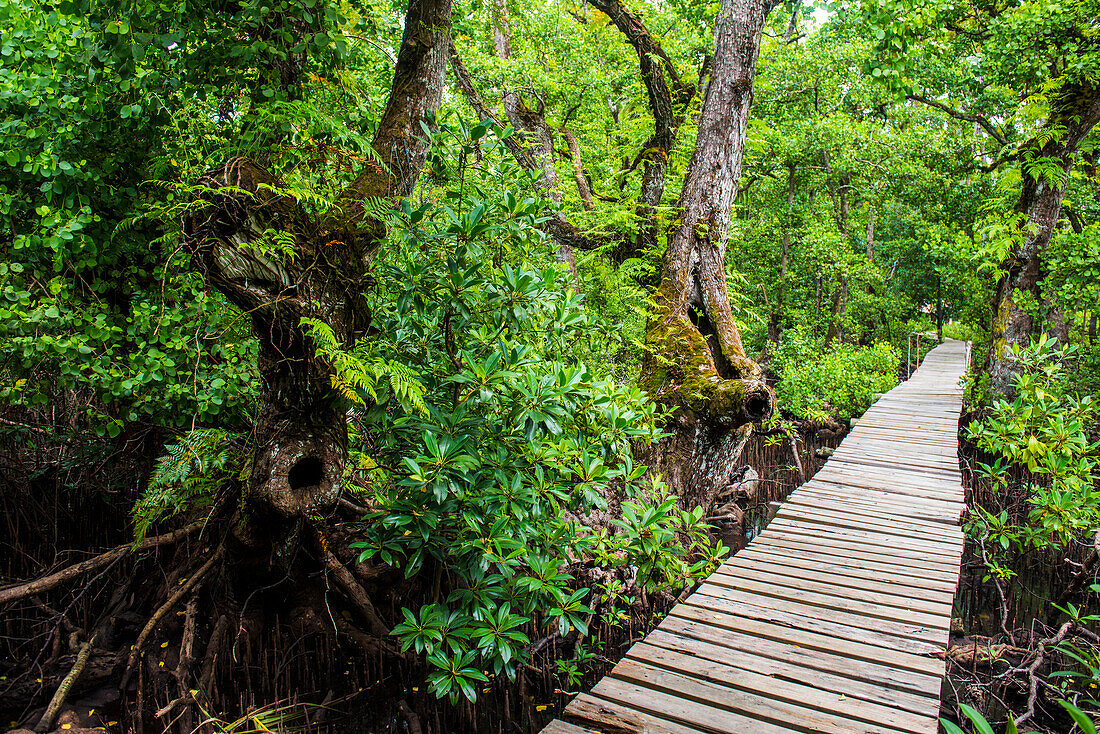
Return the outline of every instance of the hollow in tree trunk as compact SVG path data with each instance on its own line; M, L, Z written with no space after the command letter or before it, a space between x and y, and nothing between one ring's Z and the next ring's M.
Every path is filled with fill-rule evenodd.
M371 317L363 296L370 283L368 271L384 234L383 224L367 216L367 199L396 197L410 194L425 162L429 145L419 126L431 120L441 101L449 42L451 0L413 0L409 7L389 98L372 144L381 162L369 163L322 217L312 218L291 197L281 193L278 179L249 159L237 158L208 172L201 181L203 206L189 214L184 224L185 243L193 254L193 263L209 283L251 318L253 332L260 343L261 407L253 425L253 457L237 537L247 545L262 546L277 540L278 532L270 534L272 520L295 526L308 514L333 505L339 496L347 451L346 417L332 386L332 366L317 355L301 319L316 319L331 328L338 342L349 345L368 325ZM294 258L282 257L263 247L275 232L293 238Z

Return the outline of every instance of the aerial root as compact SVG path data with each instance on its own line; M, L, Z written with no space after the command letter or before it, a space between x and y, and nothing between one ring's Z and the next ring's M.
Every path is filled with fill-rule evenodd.
M192 592L204 577L225 552L222 544L192 576L174 592L163 605L154 612L139 635L131 651L120 685L120 689L126 689L134 668L144 645L164 616L182 599Z
M202 527L202 523L195 523L175 531L151 538L147 538L136 545L128 543L117 547L98 556L86 560L41 578L6 588L0 590L0 605L13 602L54 588L90 572L111 565L129 554L174 543L184 538Z

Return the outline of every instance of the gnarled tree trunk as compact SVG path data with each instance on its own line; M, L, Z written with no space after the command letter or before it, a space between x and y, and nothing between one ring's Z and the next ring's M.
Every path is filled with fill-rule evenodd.
M262 530L270 517L295 521L338 501L347 451L346 420L331 384L332 366L317 353L301 322L304 317L317 320L330 327L339 343L350 344L371 319L363 295L369 284L368 270L384 234L383 224L368 217L367 199L396 197L411 193L425 161L429 146L419 126L440 107L449 41L451 0L411 0L389 99L372 144L382 163L369 163L322 217L310 218L291 197L279 193L280 181L252 161L237 157L202 178L204 206L186 217L185 241L194 256L193 263L212 285L251 318L254 333L260 343L261 407L254 424L254 448L244 522L238 524L240 540L261 546L274 540ZM294 257L283 256L271 247L275 234L293 239Z
M763 0L722 0L715 27L716 47L712 74L700 115L696 146L687 171L679 203L683 216L669 243L656 300L656 311L647 328L646 351L639 382L657 400L674 409L671 434L649 450L646 463L663 477L684 504L709 506L729 481L734 462L753 424L771 414L775 397L763 381L760 367L746 356L729 304L724 258L732 207L739 179L761 33L768 8Z

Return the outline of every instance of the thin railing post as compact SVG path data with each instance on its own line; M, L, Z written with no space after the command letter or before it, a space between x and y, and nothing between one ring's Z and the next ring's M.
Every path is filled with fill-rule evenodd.
M912 333L907 334L907 360L906 364L907 368L907 381L910 377L911 363L911 355Z

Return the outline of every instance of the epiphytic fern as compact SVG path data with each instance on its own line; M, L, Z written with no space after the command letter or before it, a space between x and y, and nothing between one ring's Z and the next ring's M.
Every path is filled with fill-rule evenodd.
M142 541L153 522L174 516L186 510L211 504L218 488L231 476L243 457L243 451L235 435L219 429L196 429L182 436L178 443L167 445L165 454L158 459L146 492L133 508L135 540Z
M404 364L383 358L375 354L370 342L362 341L351 351L346 350L338 343L330 326L322 321L303 317L301 323L307 327L318 354L326 358L333 365L334 371L331 377L332 386L350 402L365 405L365 396L374 401L379 401L378 387L385 381L398 401L408 410L427 415L429 410L423 398L425 390L416 373Z

